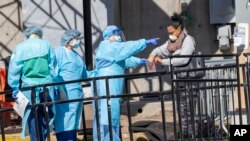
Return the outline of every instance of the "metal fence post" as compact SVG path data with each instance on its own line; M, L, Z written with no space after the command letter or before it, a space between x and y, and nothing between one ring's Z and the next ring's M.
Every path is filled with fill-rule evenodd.
M194 81L193 83L192 80L188 82L188 88L189 86L188 91L188 95L189 105L190 111L187 112L190 112L191 120L190 119L191 125L193 127L191 127L193 131L193 135L194 139L196 139L196 135L195 132L196 134L195 121L195 117L194 119L195 115L195 100L193 92L193 85ZM187 116L187 121L189 118L189 116Z
M250 95L249 97L250 93L250 74L249 70L250 72L249 62L250 64L249 59L249 55L246 55L247 59L246 64L246 74L245 72L246 76L247 88L245 96L246 96L245 100L246 98L247 108L247 124L250 124ZM244 76L243 78L245 78Z
M94 96L95 98L94 99L95 113L95 119L93 120L96 120L97 131L97 135L98 141L101 141L100 129L100 125L99 118L100 120L99 115L99 103L98 105L99 101L99 96L97 94L97 84L95 83L97 83L96 79L93 79L93 86Z
M238 93L238 97L239 111L239 117L240 125L242 125L242 112L241 97L241 92L240 88L241 90L240 81L240 75L239 60L239 56L236 56L236 60L237 70L237 84L238 88L237 86Z
M162 75L161 72L158 76L159 82L159 89L160 91L159 95L160 93L161 107L162 115L162 119L163 125L162 123L163 127L163 132L164 140L167 141L166 126L165 111L165 107L163 93L162 94L163 88Z
M3 141L5 141L5 136L4 127L4 123L2 114L2 112L3 114L2 109L0 104L0 111L1 109L0 114L0 122L1 126L0 124L1 128L2 140Z
M84 134L84 140L87 141L88 139L86 129L86 125L85 120L86 122L85 115L84 103L83 102L82 116L83 132Z
M133 141L133 133L132 122L131 118L130 103L130 98L128 97L126 97L127 103L127 108L128 116L127 114L128 118L129 132L130 137L130 141ZM125 77L125 94L129 93L128 92L128 81Z
M173 113L174 118L173 116L174 124L174 132L175 140L177 140L177 131L176 124L177 126L176 117L176 112L175 99L176 93L175 86L175 82L176 81L171 81L171 85L172 97ZM174 78L174 72L173 65L171 64L171 59L172 59L170 56L170 62L171 66L170 64L171 78L171 80L175 79ZM178 97L177 100L178 102ZM178 111L178 106L177 109ZM181 132L181 129L180 130Z
M49 92L48 92L46 87L44 86L43 85L43 90L42 97L44 97L43 108L43 109L45 116L46 127L47 133L47 140L50 141L51 140L50 137L50 130L49 126L48 111L47 103L48 101L47 96L49 96ZM39 95L41 94L40 92Z
M31 109L32 107L31 111L32 109L32 113L34 116L35 120L36 134L37 140L40 141L40 134L38 121L37 108L35 104L36 104L36 94L35 87L32 87L31 90Z
M110 141L113 141L112 126L112 119L111 114L112 110L111 112L110 97L109 83L109 79L107 78L105 78L106 93L107 108L108 114L109 129L109 131ZM113 105L111 106L115 106L117 105Z

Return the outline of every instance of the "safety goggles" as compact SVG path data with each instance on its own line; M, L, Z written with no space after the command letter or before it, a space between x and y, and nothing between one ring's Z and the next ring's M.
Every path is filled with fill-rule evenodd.
M123 29L121 28L116 28L118 29L114 29L112 32L113 35L116 35L121 37L121 41L124 42L122 41L126 41L126 39L123 33Z
M116 35L117 34L121 33L123 30L122 28L119 28L115 29L111 32Z

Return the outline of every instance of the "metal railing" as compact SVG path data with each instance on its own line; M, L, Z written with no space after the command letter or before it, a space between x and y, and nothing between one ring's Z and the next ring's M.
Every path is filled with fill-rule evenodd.
M133 135L134 134L131 110L131 98L135 97L150 96L158 96L161 110L161 122L163 123L160 128L162 131L158 140L179 140L204 138L221 140L229 138L228 130L230 125L237 124L243 124L245 116L249 119L249 107L246 102L246 111L244 114L243 110L241 88L242 87L250 87L248 82L241 84L239 79L240 73L240 67L245 68L245 65L241 66L239 65L238 54L227 55L237 58L232 60L233 63L225 65L215 65L207 63L207 67L193 70L187 70L187 72L204 70L206 73L206 77L202 78L182 79L175 78L175 71L165 72L146 73L123 75L98 77L86 79L75 80L71 81L39 85L22 88L22 92L28 90L32 92L32 99L31 104L26 108L31 108L36 120L36 127L38 127L37 114L36 107L43 107L46 119L47 130L49 130L48 124L49 122L47 107L52 105L65 103L82 101L86 104L93 103L95 110L97 126L98 140L101 140L100 131L100 127L98 109L100 105L98 105L98 100L107 99L108 115L110 138L111 141L113 140L112 136L111 107L117 105L110 105L109 101L114 98L123 98L126 103L127 111L129 139L132 141L134 140ZM48 87L73 83L78 83L81 82L92 83L93 96L76 99L59 101L49 101L45 98L43 102L39 103L36 103L35 98L35 88L43 88L44 90ZM155 77L159 83L159 90L155 91L150 91L138 93L130 93L128 87L130 80L149 78L147 77ZM110 95L109 88L109 79L124 78L125 89L123 95ZM168 121L165 116L172 113L166 113L165 106L166 101L165 98L166 95L171 95L172 99L171 100L173 117L172 124L174 129L171 129L172 135L168 132L169 128L167 124L164 124ZM98 96L97 91L97 81L99 81L104 79L106 87L107 96ZM2 140L5 141L4 124L2 113L11 111L13 109L9 108L7 109L0 109L0 119ZM171 84L171 91L165 91L163 87L164 81L162 76L169 75L172 77ZM88 140L84 108L83 111L83 126L84 140ZM184 135L183 122L188 122L187 127L188 130L192 131L191 135ZM223 57L226 55L195 55L191 57ZM189 110L190 114L183 117L181 111L185 108ZM11 90L4 92L0 92L0 94L11 94ZM51 141L50 134L47 134L47 140ZM183 109L182 103L187 103ZM46 91L42 95L49 95ZM39 133L39 128L36 128L36 132ZM89 87L89 85L85 85L82 87ZM187 56L177 56L180 57L189 57ZM245 101L249 102L246 98L245 96ZM186 99L180 99L184 97Z

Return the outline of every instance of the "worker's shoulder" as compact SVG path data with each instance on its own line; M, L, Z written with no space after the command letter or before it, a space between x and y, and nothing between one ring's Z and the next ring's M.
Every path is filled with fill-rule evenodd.
M24 47L28 44L30 43L26 40L25 40L21 42L16 45L15 49L20 49Z
M104 40L100 42L98 46L98 49L103 48L107 47L105 46L110 46L111 42L107 40Z
M39 43L47 45L51 47L52 46L50 41L38 38L36 39Z
M54 51L58 53L64 51L64 48L61 46L57 47L56 48L55 46Z
M48 41L43 39L37 38L31 38L33 39L28 39L23 41L16 46L25 46L33 44L41 44L50 45L52 44Z
M21 51L21 50L26 52L26 51L31 49L32 51L32 48L36 47L37 48L45 48L49 49L52 48L51 43L48 41L40 39L31 39L33 40L28 39L26 40L25 40L20 43L16 45L15 50L17 50Z
M187 34L185 38L184 41L189 42L195 42L194 37L188 34L188 36Z
M64 47L61 46L53 48L56 56L58 56L56 57L62 56L63 52L65 52L65 51Z
M188 34L186 36L187 39L193 39L194 37Z

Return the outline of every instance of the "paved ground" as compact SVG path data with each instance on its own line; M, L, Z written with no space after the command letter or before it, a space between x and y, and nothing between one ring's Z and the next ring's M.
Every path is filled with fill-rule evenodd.
M6 141L29 141L29 137L26 137L26 139L21 139L19 135L19 134L16 133L22 131L20 126L13 126L11 127L5 128L6 137ZM123 115L121 115L121 128L123 141L130 141L130 138L128 128L128 120L127 116ZM144 120L149 121L147 120L161 121L161 117L160 112L158 115L150 116L147 117L143 116L136 116L132 118L132 119L133 124L135 122ZM134 141L148 141L148 140L145 134L141 132L139 133L134 133L133 137L134 139ZM172 115L170 115L168 112L168 115L166 115L168 123L172 121ZM169 134L173 132L173 128L169 126L168 126L167 130ZM56 139L54 134L51 134L51 141L56 141ZM88 135L88 141L92 141L92 136L90 135ZM79 140L83 140L83 136L81 135L77 137ZM88 123L88 126L91 126L91 123ZM0 141L2 141L1 135L0 137ZM16 134L9 134L11 133L15 133Z
M134 123L140 121L157 121L162 122L161 111L154 108L155 109L151 109L151 113L155 113L154 114L146 113L136 113L132 118L132 123ZM167 108L172 104L168 105L168 104L164 106L166 107L165 111L167 134L168 139L172 140L174 139L174 135L173 130L174 132L173 123L173 113L170 109L172 108ZM19 126L16 126L12 127L8 127L5 132L6 134L6 141L27 141L29 140L28 136L25 140L20 139L20 138L19 134L9 134L11 133L15 133L20 132L21 128ZM128 119L125 113L121 116L121 129L123 141L129 141L130 139L128 127ZM145 134L146 133L139 132L141 133L134 133L133 135L134 141L146 141L148 140ZM92 113L87 113L87 118L88 124L87 122L87 127L90 128L92 127ZM54 134L51 134L51 141L56 141L55 136ZM246 123L246 116L244 112L243 115L243 123ZM236 124L239 123L238 112L236 115ZM157 127L156 126L156 130L162 130L162 124ZM83 140L83 136L79 134L78 138L79 140ZM88 135L88 141L92 141L92 136ZM2 138L0 133L0 141L2 141ZM142 109L142 111L150 111L148 110ZM133 107L137 106L132 107L137 111L139 110ZM232 119L233 118L229 119L232 120Z
M159 103L152 103L148 105L143 104L143 109L140 109L143 111L139 114L138 111L142 105L137 103L132 103L131 106L134 111L135 109L135 112L132 118L132 123L134 123L140 121L158 121L162 122L161 112L159 107ZM21 141L19 134L9 134L12 133L17 133L21 131L21 130L20 126L16 126L12 127L6 128L5 134L6 132L6 141ZM122 116L121 114L121 129L123 141L129 141L130 139L128 127L128 120L127 116L123 114ZM172 125L173 120L173 116L172 111L171 111L167 108L165 109L166 115L165 114L167 125L167 130L168 138L172 138L173 134L173 123ZM92 121L93 113L91 113L92 108L93 107L89 106L84 108L86 109L85 110L86 114L85 113L87 123L86 124L87 128L92 128ZM133 134L134 141L146 141L148 140L145 134L141 132ZM53 141L55 140L55 136L51 133L51 140ZM83 136L82 135L77 137L79 138L77 139L82 140ZM88 140L92 140L92 136L88 136ZM159 130L162 130L162 126L160 124L159 126ZM28 136L25 140L29 140ZM168 103L167 105L164 106L169 107Z

